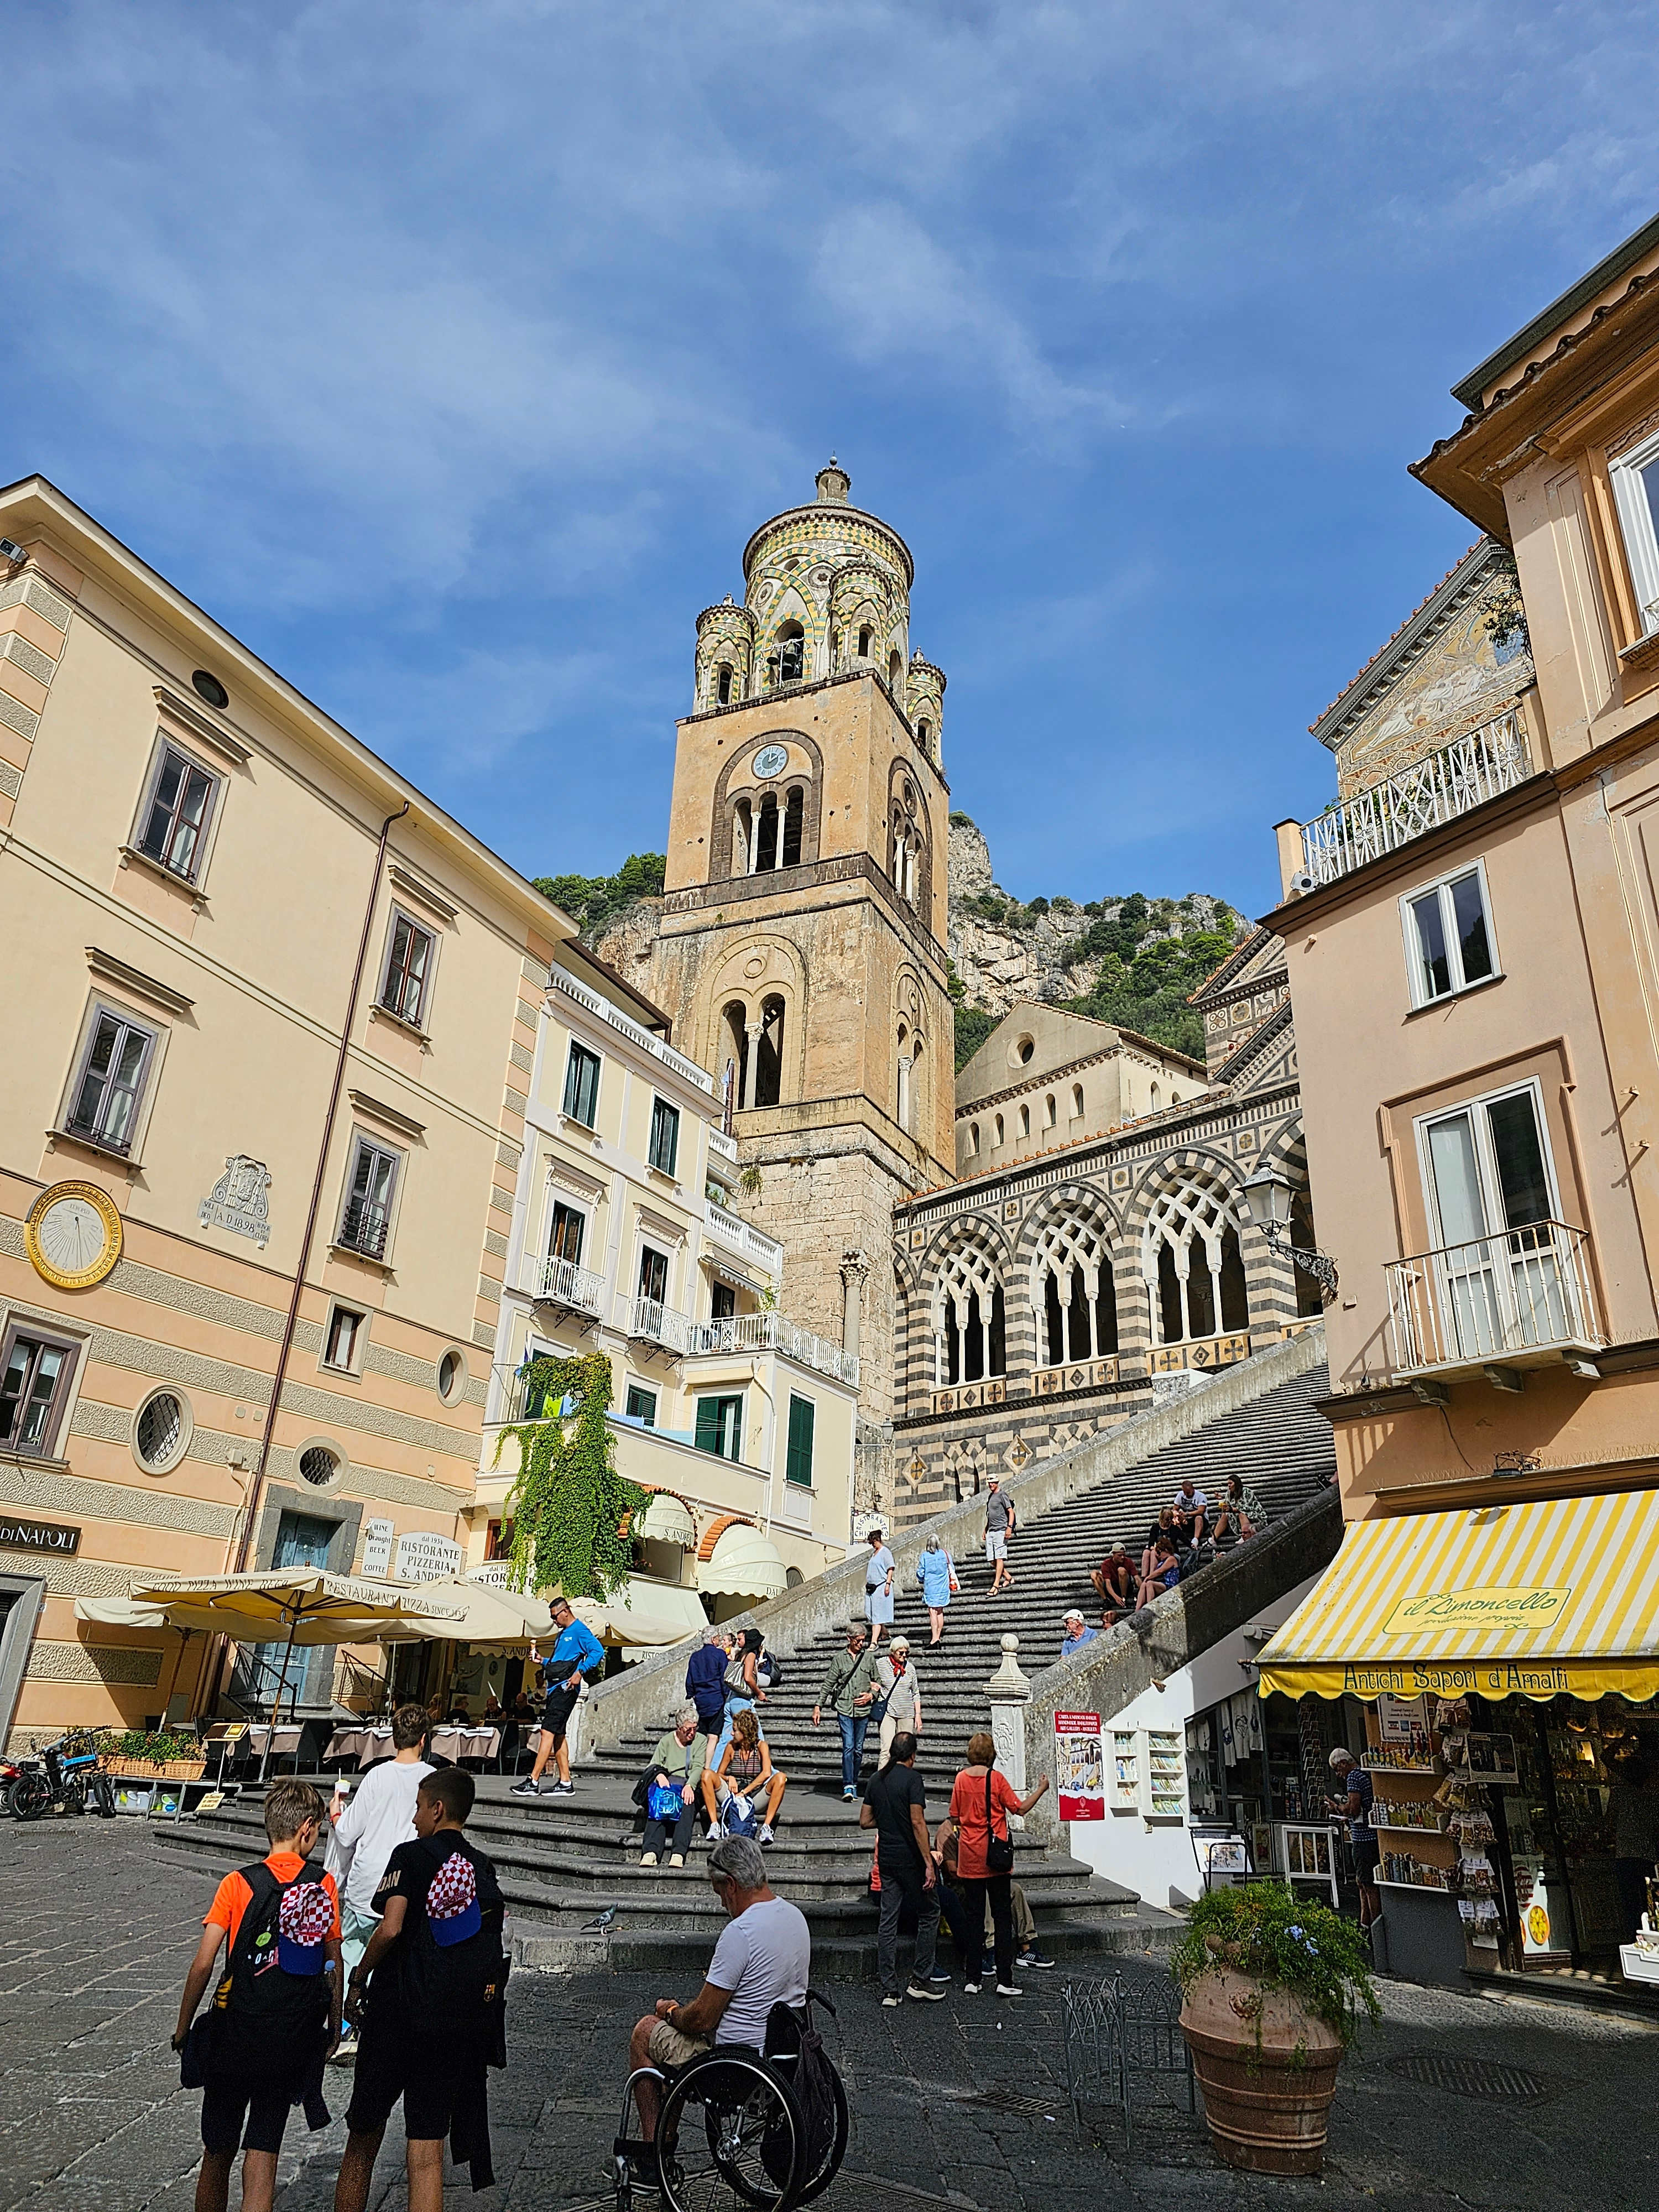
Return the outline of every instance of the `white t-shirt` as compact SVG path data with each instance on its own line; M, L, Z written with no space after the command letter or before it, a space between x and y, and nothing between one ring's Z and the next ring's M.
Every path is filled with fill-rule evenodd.
M392 1852L399 1844L414 1839L413 1813L421 1780L435 1770L423 1761L400 1763L393 1758L373 1768L355 1792L333 1832L333 1843L348 1870L342 1888L342 1902L366 1917L372 1917L372 1901Z
M763 2047L768 2014L775 2002L796 2007L804 2002L811 1970L811 1937L805 1917L795 1905L776 1897L751 1905L726 1927L718 1942L705 1978L716 1987L734 1992L715 2032L715 2043Z
M1190 1497L1178 1490L1171 1504L1177 1509L1189 1512L1194 1512L1206 1509L1208 1502L1206 1493L1195 1487Z

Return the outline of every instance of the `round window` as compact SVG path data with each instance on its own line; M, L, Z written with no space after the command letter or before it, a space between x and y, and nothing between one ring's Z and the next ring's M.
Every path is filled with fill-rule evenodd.
M308 1446L301 1453L299 1465L301 1477L311 1486L321 1490L331 1487L338 1479L341 1463L337 1455L328 1446L319 1443Z
M173 1391L157 1390L146 1399L137 1412L133 1428L133 1450L140 1464L149 1474L167 1473L183 1455L191 1438L191 1428L183 1400Z
M223 710L230 703L228 692L219 679L209 672L198 669L192 673L192 686L201 698L216 709Z
M441 1356L437 1365L436 1378L439 1394L446 1404L453 1404L460 1397L467 1380L467 1371L464 1355L453 1346Z
M1020 1038L1016 1048L1018 1060L1021 1064L1028 1064L1033 1057L1035 1049L1034 1040L1029 1036Z

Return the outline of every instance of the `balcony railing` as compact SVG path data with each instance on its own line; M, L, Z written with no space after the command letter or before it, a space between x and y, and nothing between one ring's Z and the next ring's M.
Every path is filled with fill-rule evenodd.
M751 1259L772 1273L781 1272L784 1255L781 1245L738 1218L730 1214L710 1200L708 1204L708 1217L711 1237L729 1249Z
M1515 1364L1519 1355L1576 1350L1592 1353L1607 1342L1597 1314L1586 1231L1549 1219L1411 1257L1388 1266L1395 1372L1407 1375L1451 1367Z
M685 1349L690 1356L744 1353L774 1350L857 1389L860 1366L858 1356L796 1325L774 1311L761 1311L695 1324L690 1328Z
M617 1303L618 1323L630 1338L651 1343L678 1355L684 1354L693 1326L689 1316L659 1302L638 1297L620 1298Z
M738 1148L736 1140L717 1127L711 1127L709 1133L709 1151L723 1160L733 1164L738 1161Z
M1513 709L1371 789L1344 801L1301 828L1304 870L1317 885L1328 884L1522 782L1533 772L1520 714Z
M555 964L550 970L550 988L564 994L703 1092L712 1096L715 1085L709 1073L622 1013L619 1010Z
M532 1294L538 1302L551 1303L575 1311L595 1316L601 1315L605 1288L605 1277L562 1257L552 1256L541 1262L538 1279L532 1285Z

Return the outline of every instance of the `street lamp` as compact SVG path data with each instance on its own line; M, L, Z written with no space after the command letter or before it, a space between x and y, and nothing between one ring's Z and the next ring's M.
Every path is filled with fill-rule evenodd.
M1318 1283L1328 1304L1335 1297L1338 1273L1334 1261L1316 1249L1301 1247L1290 1241L1285 1233L1291 1218L1292 1195L1288 1180L1274 1169L1262 1168L1243 1184L1243 1196L1249 1222L1261 1231L1270 1250L1288 1260Z

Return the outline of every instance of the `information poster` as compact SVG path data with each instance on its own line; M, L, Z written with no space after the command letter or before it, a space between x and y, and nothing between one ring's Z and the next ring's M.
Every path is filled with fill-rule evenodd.
M1105 1817L1104 1759L1101 1719L1099 1714L1058 1711L1054 1715L1054 1776L1060 1819L1069 1821L1103 1820Z

